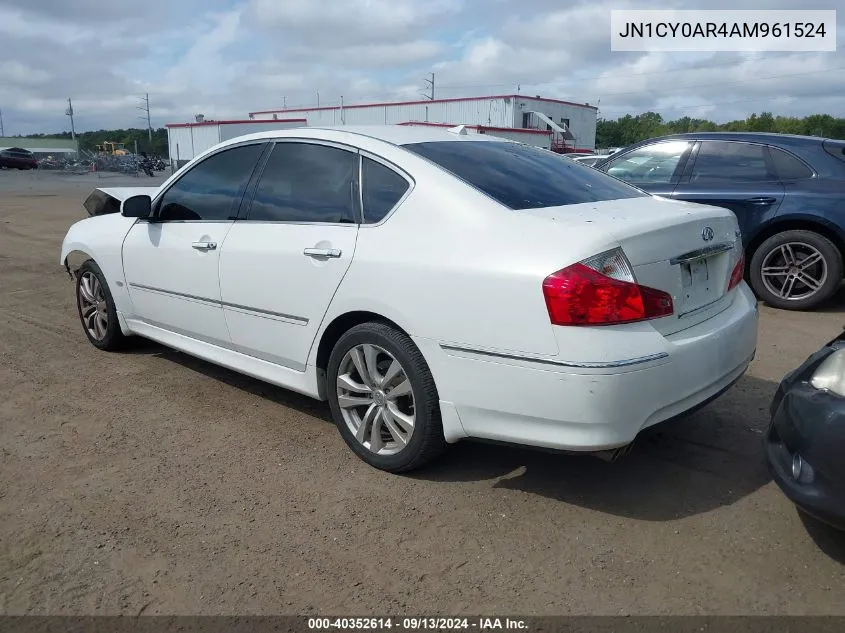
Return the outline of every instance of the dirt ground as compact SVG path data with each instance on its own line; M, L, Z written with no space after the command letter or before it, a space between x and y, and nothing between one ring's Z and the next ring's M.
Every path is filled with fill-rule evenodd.
M0 171L0 613L5 614L637 614L845 614L845 537L802 519L769 478L762 461L761 436L775 382L845 325L845 294L820 313L788 313L763 307L758 354L747 376L722 398L683 421L644 435L631 455L615 463L465 442L454 446L435 466L408 476L393 476L368 468L348 450L329 420L328 406L149 343L126 353L101 353L87 342L76 317L72 284L57 260L67 226L86 215L80 203L94 185L148 185L152 179L78 177Z

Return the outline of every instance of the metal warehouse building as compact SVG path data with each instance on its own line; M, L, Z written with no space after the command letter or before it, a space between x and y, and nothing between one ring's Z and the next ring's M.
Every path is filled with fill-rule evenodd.
M360 104L256 111L248 115L255 122L276 120L280 123L291 118L305 120L309 126L367 125L392 124L433 124L451 126L463 124L471 131L509 138L561 152L589 152L595 149L597 110L596 106L546 98L513 94L508 95L381 103Z
M169 156L171 165L177 169L196 156L217 144L223 141L247 134L270 130L306 126L306 118L287 118L282 119L264 120L230 120L210 121L200 120L195 122L167 124L168 136Z

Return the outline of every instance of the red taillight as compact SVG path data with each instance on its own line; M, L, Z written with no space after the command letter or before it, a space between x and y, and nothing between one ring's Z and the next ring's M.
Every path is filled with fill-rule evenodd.
M673 304L671 295L663 291L639 285L633 279L633 275L620 251L616 251L570 266L547 277L543 283L543 291L551 322L556 325L606 325L646 320L671 315L673 311ZM595 261L596 267L588 265Z
M732 290L735 287L741 282L744 276L745 260L744 252L741 252L738 260L731 274L728 286L728 291Z

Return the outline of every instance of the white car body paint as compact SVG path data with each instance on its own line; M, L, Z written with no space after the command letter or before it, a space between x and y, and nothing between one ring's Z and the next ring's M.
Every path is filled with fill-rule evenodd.
M320 139L353 146L397 167L414 181L409 193L384 221L377 225L261 224L241 221L185 224L160 261L132 247L136 236L152 230L150 224L115 214L85 219L70 227L59 257L63 266L73 252L95 259L107 278L125 333L135 333L262 380L324 400L327 394L316 353L330 323L350 312L372 312L392 321L412 338L428 363L439 393L445 436L450 443L469 436L581 452L625 446L644 428L693 408L719 393L743 374L757 349L757 302L745 282L725 293L729 269L718 269L711 295L687 297L670 259L701 247L702 226L710 227L718 241L736 241L738 226L730 210L649 197L519 211L509 209L425 159L402 148L400 144L426 141L505 142L501 139L454 135L436 128L379 126L371 128L306 128L263 132L224 142L194 159L155 189L153 203L181 174L221 147L251 139ZM543 278L565 267L621 245L639 282L671 292L678 307L672 316L624 325L563 327L551 325L542 290ZM324 260L303 255L304 248L336 248L342 255ZM126 288L129 283L154 288L143 291L144 301L135 306ZM190 248L198 239L218 242L214 253ZM218 277L205 274L217 266Z

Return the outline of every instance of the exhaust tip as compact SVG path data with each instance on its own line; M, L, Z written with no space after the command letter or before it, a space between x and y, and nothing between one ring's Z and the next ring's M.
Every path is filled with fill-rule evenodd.
M630 453L633 447L634 441L624 446L609 450L603 451L598 451L592 454L596 457L607 462L614 462Z

